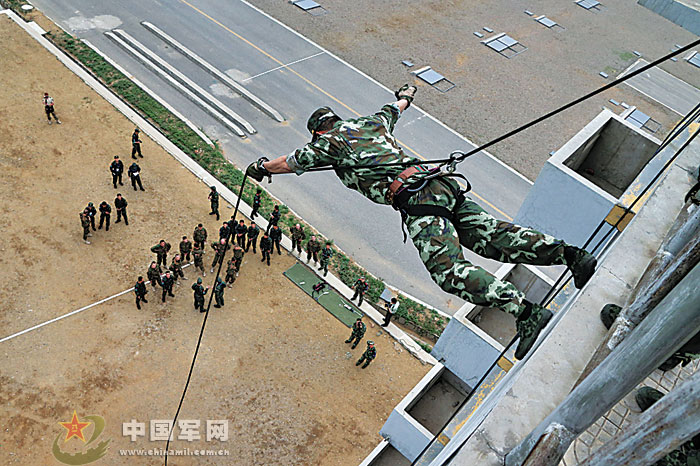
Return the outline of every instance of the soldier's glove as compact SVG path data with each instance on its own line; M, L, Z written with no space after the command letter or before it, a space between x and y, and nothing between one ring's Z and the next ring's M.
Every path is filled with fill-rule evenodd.
M700 190L700 182L699 182L691 188L691 189L686 195L684 199L684 203L685 202L691 201L693 204L700 205L700 201L696 196Z
M408 104L406 108L409 108L414 98L417 88L414 86L409 86L409 84L404 84L400 89L396 90L394 94L397 100L401 100L402 99L406 100Z
M266 157L262 157L256 161L252 163L247 167L246 174L253 179L261 183L264 177L268 177L270 183L272 181L271 177L272 175L263 165L263 163L269 161Z

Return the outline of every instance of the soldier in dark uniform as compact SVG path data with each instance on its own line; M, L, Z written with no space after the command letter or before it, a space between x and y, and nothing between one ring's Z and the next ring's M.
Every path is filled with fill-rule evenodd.
M261 197L262 189L258 188L255 195L254 196L253 200L251 216L250 217L252 221L258 213L259 209L261 205Z
M219 207L219 194L217 191L215 186L211 186L211 191L209 194L208 198L210 201L211 207L211 211L208 215L216 215L217 222L220 218L218 209Z
M317 294L320 298L320 296L328 284L323 280L321 280L321 281L314 285L313 284L312 291L312 295L311 293L312 298L318 301Z
M147 277L151 283L152 287L157 289L157 285L161 283L160 282L162 273L160 266L155 262L157 261L152 261L147 271Z
M83 211L80 212L80 217L81 223L83 230L83 241L87 244L92 244L86 239L91 235L90 230L90 221L87 212Z
M199 246L204 251L208 234L206 229L202 226L204 225L200 223L194 230L193 235L194 245L195 247Z
M214 268L218 263L223 264L225 254L229 247L228 243L227 243L226 239L222 238L219 242L212 242L212 247L215 251L215 255L212 264L210 272L212 273L214 272Z
M204 250L198 245L194 247L192 254L193 254L194 265L195 269L200 269L203 276L206 276L205 270L203 264L203 260Z
M132 151L131 155L133 159L136 159L136 153L139 157L143 157L141 150L141 145L142 141L140 139L140 131L137 127L133 132L131 142L132 140Z
M179 246L180 255L183 262L191 262L191 258L192 242L188 240L186 236L183 236Z
M117 214L117 219L115 223L120 223L122 215L124 218L125 223L128 227L127 207L128 203L125 198L124 199L119 192L116 197L114 202Z
M353 343L351 349L354 349L359 343L364 336L366 331L366 326L360 316L353 325L352 330L351 336L344 342L347 343Z
M268 233L273 226L278 225L281 216L278 205L275 205L272 212L271 212L267 230Z
M138 184L140 191L146 191L143 187L142 182L140 176L140 172L141 170L139 165L134 161L130 166L128 170L128 176L130 177L132 184L134 190L137 191L136 185Z
M148 291L145 283L142 276L139 276L134 288L134 291L136 299L136 305L137 309L141 310L140 302L148 303L148 301L144 298Z
M367 347L365 351L362 355L360 359L356 362L356 366L360 365L364 361L366 361L362 367L362 369L366 368L376 357L377 352L373 341L367 341Z
M174 297L174 294L172 293L174 281L174 277L172 277L170 271L166 269L165 275L161 277L160 284L162 288L162 302L166 302L166 294L169 296Z
M89 220L93 231L96 231L95 222L95 218L97 211L92 202L91 203L90 201L84 210L88 215Z
M242 248L246 247L245 246L245 242L246 238L247 230L248 229L244 223L244 220L241 219L238 224L235 228L236 240L237 244Z
M331 243L327 241L325 246L321 253L320 267L318 269L319 271L324 270L324 278L328 272L328 268L330 260L334 253L333 249L331 247Z
M247 230L247 241L245 249L247 253L252 244L254 255L256 252L256 246L257 238L259 234L260 230L258 226L257 226L255 222L251 222L251 223Z
M219 276L214 286L214 295L216 303L214 306L216 308L221 308L224 304L224 293L226 286L225 282Z
M119 158L120 157L115 155L113 161L110 165L110 171L112 175L112 180L114 189L117 189L117 181L121 185L123 185L122 180L122 175L124 170L124 166L122 162Z
M266 232L261 239L259 244L261 252L262 257L261 262L267 261L267 265L270 266L270 254L272 250L272 241Z
M353 300L359 296L358 306L361 306L364 298L364 294L368 291L370 287L369 283L365 279L365 277L360 277L354 284L352 288L355 290L354 294L351 300Z
M308 264L313 256L313 258L315 265L318 265L318 253L321 249L320 243L317 241L316 236L312 236L307 244L307 259L306 263Z
M152 247L151 250L152 252L157 254L157 265L163 265L163 267L167 267L167 254L171 248L171 245L165 241L166 240L161 239L158 244Z
M177 281L178 277L182 278L184 280L188 279L184 275L182 267L181 255L177 254L172 258L171 264L169 268L173 275L175 281Z
M224 239L228 240L231 235L231 229L228 222L223 222L223 223L219 230L219 235L220 239Z
M235 266L235 261L232 257L227 263L227 266L225 280L229 288L231 288L236 279L237 275L236 264Z
M111 215L111 207L106 201L102 201L99 206L100 218L98 229L102 229L103 225L106 220L106 231L109 231Z
M280 246L280 242L282 238L282 232L278 225L274 225L271 229L269 233L269 236L272 242L273 246L277 248L278 255L281 255Z
M198 278L196 283L191 286L194 292L194 306L195 310L199 310L201 313L206 312L204 308L205 296L209 288L207 286L206 288L202 286L202 278Z
M296 224L294 227L290 228L290 234L292 242L292 253L296 249L300 256L302 251L302 241L306 239L306 236L304 231L300 224Z

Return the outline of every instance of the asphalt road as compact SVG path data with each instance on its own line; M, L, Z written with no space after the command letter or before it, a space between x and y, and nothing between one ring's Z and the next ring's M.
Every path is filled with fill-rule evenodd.
M677 113L683 116L690 112L700 99L700 89L697 88L681 80L658 67L654 67L647 71L630 79L626 84L645 95L653 99ZM622 74L623 76L640 68L650 63L641 59Z
M375 112L385 103L394 100L391 91L244 2L216 0L145 1L36 0L34 5L67 30L89 41L163 98L212 137L220 141L228 158L241 168L263 155L270 158L290 152L309 141L305 123L309 114L319 106L328 105L343 117L350 118ZM411 243L403 244L399 215L389 207L374 204L359 194L344 187L332 172L316 174L277 176L268 189L372 273L417 298L451 314L461 306L462 301L443 292L431 280ZM113 28L123 29L248 120L259 132L244 139L236 136L185 97L123 51L102 33ZM459 171L467 175L473 186L471 197L498 218L509 220L515 216L531 185L529 181L487 154L478 153L459 166ZM407 152L427 159L444 158L453 150L470 150L475 146L414 105L404 113L394 132ZM150 21L281 112L287 121L278 123L229 90L178 52L169 47L140 25L141 21ZM499 264L465 251L467 259L494 272ZM124 134L124 150L130 150L130 135ZM207 199L201 199L202 207L206 209ZM416 102L420 105L420 89Z

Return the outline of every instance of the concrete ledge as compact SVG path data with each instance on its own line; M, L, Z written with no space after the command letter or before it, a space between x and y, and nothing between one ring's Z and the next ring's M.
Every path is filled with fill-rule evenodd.
M244 87L219 70L150 22L144 21L140 23L148 30L181 53L186 57L245 99L278 122L286 121L279 112L253 94Z
M122 29L114 29L112 32L117 35L131 46L149 59L159 68L199 97L238 125L242 127L250 134L255 134L256 130L251 124L215 97L195 83L190 79Z
M119 37L110 31L106 31L104 34L137 60L149 68L163 79L172 85L176 89L192 101L206 112L240 137L246 137L245 133L235 124L201 99L194 93L166 73L154 64L147 58L133 48Z
M165 107L170 112L182 121L210 146L213 146L213 142L208 138L206 134L202 131L167 102L144 84L131 75L122 67L87 40L81 38L81 41L99 55L112 66L123 74L152 98Z

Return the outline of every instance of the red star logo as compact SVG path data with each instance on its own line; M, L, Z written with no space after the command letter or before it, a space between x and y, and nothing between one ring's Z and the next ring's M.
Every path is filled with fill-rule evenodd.
M74 411L71 422L62 422L60 423L63 427L67 429L67 433L65 441L67 441L74 436L79 438L84 442L86 441L82 432L84 428L91 424L90 422L80 423L78 419L75 409Z

